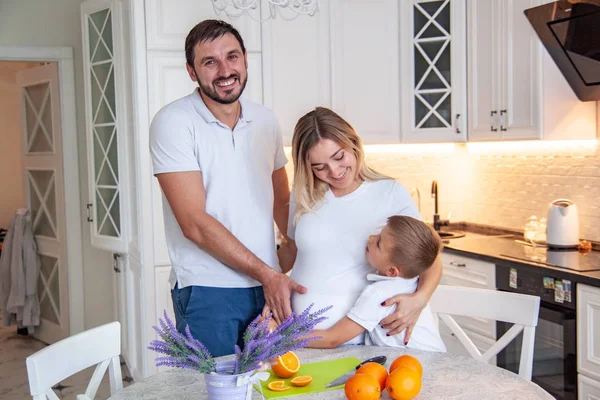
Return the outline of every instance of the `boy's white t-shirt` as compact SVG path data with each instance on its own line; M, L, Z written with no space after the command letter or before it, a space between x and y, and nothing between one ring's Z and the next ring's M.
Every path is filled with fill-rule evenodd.
M369 235L379 233L386 223L389 216L396 215L405 215L421 219L416 207L409 194L403 186L390 178L372 182L365 181L353 193L336 198L330 190L326 193L321 203L313 212L302 215L294 227L293 223L295 208L295 203L292 197L290 204L290 225L288 229L288 235L295 240L298 250L297 257L291 273L291 278L308 289L306 294L292 293L292 308L294 312L300 313L313 303L313 311L332 305L332 309L325 314L328 319L317 325L315 329L327 329L346 316L363 290L369 283L365 277L373 269L366 260L365 251ZM363 343L363 337L358 337L347 343L352 344ZM394 294L400 293L401 287Z
M382 328L379 323L383 319L395 311L395 306L382 307L380 303L397 294L410 294L416 291L418 283L418 278L409 279L388 277L375 274L368 274L367 279L373 282L365 288L347 316L366 330L365 344L377 346L398 347L405 347L428 351L445 352L446 348L439 334L429 304L423 309L412 332L408 345L404 345L404 331L396 335L386 336L389 330Z

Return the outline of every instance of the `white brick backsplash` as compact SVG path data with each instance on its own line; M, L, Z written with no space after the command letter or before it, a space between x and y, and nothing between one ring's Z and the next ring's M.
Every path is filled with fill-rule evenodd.
M414 188L419 188L421 195L421 214L427 220L431 220L433 213L433 200L430 193L432 180L437 180L439 184L440 215L444 218L452 211L452 221L465 221L516 229L521 229L532 214L540 218L546 218L548 203L558 198L567 198L577 202L580 218L580 234L582 238L600 241L600 150L596 141L566 142L519 142L523 145L496 143L469 145L456 144L452 152L426 152L426 146L423 152L405 151L410 145L389 145L390 152L380 146L372 152L366 147L368 165L379 171L394 178L404 185L409 192ZM291 157L287 169L291 181L293 174Z

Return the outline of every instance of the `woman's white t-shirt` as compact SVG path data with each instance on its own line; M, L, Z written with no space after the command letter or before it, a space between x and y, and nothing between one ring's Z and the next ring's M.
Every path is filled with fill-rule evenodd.
M317 326L316 329L328 329L347 315L364 288L369 284L366 277L373 270L366 260L365 251L369 235L378 234L392 215L404 215L421 219L417 209L409 194L403 186L390 178L373 182L364 181L353 193L336 198L330 190L326 193L320 205L313 212L302 215L295 226L291 223L287 234L295 240L298 250L297 256L291 275L294 280L308 289L307 293L302 295L295 293L291 296L293 312L300 313L314 302L313 311L332 305L332 309L327 312L328 319ZM295 204L293 198L290 203L290 221L294 220ZM358 337L347 343L352 344L364 343L364 337Z

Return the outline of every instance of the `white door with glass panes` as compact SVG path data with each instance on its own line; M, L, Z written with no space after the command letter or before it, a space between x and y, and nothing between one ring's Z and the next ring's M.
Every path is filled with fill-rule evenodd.
M132 219L129 203L131 189L127 157L127 97L131 90L125 64L125 38L129 38L124 29L121 0L89 0L81 3L81 15L85 93L85 108L89 195L87 207L87 219L90 225L92 246L113 253L113 263L97 267L109 269L113 274L113 291L106 294L114 299L114 317L120 321L122 354L132 373L136 374L138 366L135 360L136 349L130 346L142 347L140 343L131 340L130 335L138 331L141 310L127 306L129 302L139 304L133 297L140 294L141 277L131 273L129 251L129 245Z
M22 110L22 156L25 179L26 201L27 207L30 211L32 227L37 245L40 262L40 272L37 284L37 293L40 306L40 326L36 328L34 336L44 342L50 344L69 336L69 317L66 236L66 216L64 196L64 179L62 163L62 143L58 72L56 62L46 65L17 72L17 82Z
M542 45L523 12L524 10L541 4L541 0L507 0L500 2L492 0L467 0L467 24L469 33L468 44L468 55L469 71L468 75L469 109L469 141L494 140L541 139L541 103L540 94L542 74L541 60L542 52Z
M400 8L401 77L400 88L402 95L402 142L460 142L466 140L467 121L466 90L465 6L465 0L438 0L434 1L413 0L399 2Z

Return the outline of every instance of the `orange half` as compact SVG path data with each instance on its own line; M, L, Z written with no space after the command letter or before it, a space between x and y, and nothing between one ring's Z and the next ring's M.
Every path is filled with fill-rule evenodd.
M280 392L285 391L291 388L290 386L286 386L285 382L283 381L271 381L267 386L269 390L276 392Z
M313 379L311 376L300 376L293 378L290 382L292 385L300 387L305 386L311 383Z
M297 373L300 368L300 361L295 353L291 351L279 357L278 357L272 365L272 370L275 375L280 378L288 378L292 376Z

